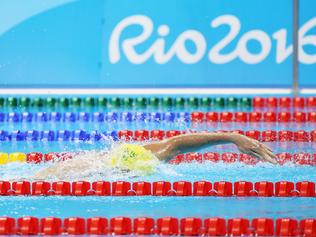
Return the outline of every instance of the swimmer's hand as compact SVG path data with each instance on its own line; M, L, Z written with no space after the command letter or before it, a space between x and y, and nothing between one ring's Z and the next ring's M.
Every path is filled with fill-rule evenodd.
M238 148L241 152L258 158L259 159L267 161L273 164L277 164L276 157L275 155L270 148L256 140L245 136L244 135L236 134L232 139L233 142Z

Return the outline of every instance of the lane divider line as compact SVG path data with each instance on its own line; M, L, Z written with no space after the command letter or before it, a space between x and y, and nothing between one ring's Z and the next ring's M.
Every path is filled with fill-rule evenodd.
M35 122L46 123L50 122L57 123L70 123L81 122L86 123L91 122L104 123L102 122L125 123L142 122L159 124L164 122L173 123L181 122L188 123L235 123L243 126L245 123L256 124L266 123L285 124L289 123L302 124L312 124L316 123L316 112L311 111L306 113L302 111L290 112L257 112L219 112L215 111L203 112L196 111L191 113L187 112L136 112L126 111L124 112L95 112L91 113L87 112L38 112L34 113L28 112L19 113L19 112L0 113L0 122L5 123L30 123Z
M316 218L307 218L300 220L289 218L281 218L275 219L262 217L253 219L239 218L234 218L226 219L219 217L202 218L194 217L177 218L173 217L163 217L155 219L148 217L143 217L131 218L122 216L110 218L100 217L83 218L79 217L71 217L63 219L56 217L48 217L40 218L28 216L15 219L10 217L0 217L0 235L62 235L82 235L86 234L93 235L132 235L159 235L204 236L295 236L316 237Z
M200 163L200 164L209 162L214 163L222 162L226 164L235 163L239 162L248 165L255 165L261 162L265 162L259 160L255 157L246 154L230 152L219 153L215 152L208 152L204 153L194 152L189 152L191 153L181 154L176 156L168 162L171 164L176 165L184 163ZM0 152L0 165L5 165L12 162L19 162L24 163L39 164L47 162L59 162L70 159L74 158L77 154L74 152L60 152L62 153L52 152L44 154L39 152L24 153L20 152L6 153ZM316 153L312 154L302 152L293 154L285 152L281 152L276 154L278 165L290 164L310 166L316 166Z
M64 141L68 142L71 141L79 142L94 141L94 142L111 140L115 141L119 140L130 141L162 140L166 138L170 138L181 134L198 132L195 130L149 130L142 129L138 130L125 130L101 131L95 130L90 132L83 130L41 130L43 131L35 130L29 130L25 131L17 130L10 131L0 130L0 141L18 141L16 142L25 141L29 142L36 141L50 142L55 141L61 142ZM261 131L257 130L248 130L244 131L239 129L235 130L228 129L226 130L213 130L209 128L206 130L197 130L200 132L232 132L242 134L254 139L264 142L289 142L293 141L299 143L316 142L316 130L309 131L303 130L292 131L290 130L265 130Z
M235 163L239 162L248 165L255 165L261 162L265 162L259 160L256 158L249 155L245 154L230 152L219 153L215 152L208 152L204 153L194 152L182 154L176 156L168 162L171 164L176 165L183 163L200 163L200 164L209 162L214 163L222 162L227 164L231 163ZM59 162L70 159L74 158L77 154L74 152L60 152L62 153L52 152L44 154L39 152L24 153L20 152L6 153L0 152L0 165L5 165L12 162L19 162L23 163L25 162L33 164L40 164L46 162ZM304 153L305 152L291 154L286 152L276 153L278 165L290 164L301 165L316 166L316 154Z
M279 181L274 183L269 181L259 181L254 183L247 181L237 181L233 183L228 181L217 181L213 183L208 181L197 181L193 182L185 181L177 181L172 183L168 181L157 181L152 183L143 181L134 182L122 181L108 182L110 181L97 181L93 182L83 181L76 181L72 182L60 181L55 182L37 181L32 182L28 181L0 181L0 195L3 196L48 196L52 195L59 196L206 196L229 197L316 197L315 188L315 183L310 181L303 181L295 183L290 181Z

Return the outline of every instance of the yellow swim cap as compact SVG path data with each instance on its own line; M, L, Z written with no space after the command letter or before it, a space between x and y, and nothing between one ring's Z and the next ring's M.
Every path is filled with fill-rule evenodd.
M151 151L145 149L143 146L134 144L123 144L113 149L110 153L110 163L113 167L117 167L123 169L128 169L128 170L141 172L143 174L150 174L154 172L157 165L159 161L153 154Z

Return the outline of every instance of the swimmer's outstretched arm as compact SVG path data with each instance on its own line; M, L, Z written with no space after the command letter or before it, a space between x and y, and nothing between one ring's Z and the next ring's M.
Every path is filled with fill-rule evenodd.
M185 134L176 136L165 140L144 145L144 148L149 150L154 153L157 158L164 161L168 161L173 157L179 154L189 152L193 152L199 149L205 148L211 146L222 144L232 143L236 145L241 152L267 161L271 163L276 164L276 156L272 152L270 148L256 140L252 139L240 134L232 133L224 132L226 133L214 132L201 132L199 133Z

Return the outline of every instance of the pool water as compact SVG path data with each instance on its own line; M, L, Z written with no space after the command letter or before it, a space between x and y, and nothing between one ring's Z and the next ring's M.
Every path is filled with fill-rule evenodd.
M293 197L281 198L272 197L268 198L248 197L244 198L232 197L155 197L151 196L141 197L137 196L129 197L64 197L0 196L0 212L2 216L20 217L27 215L39 217L52 216L57 216L62 218L74 216L82 217L103 216L109 217L120 216L139 217L137 216L156 217L168 216L181 217L194 216L204 218L212 216L218 216L227 218L238 217L250 218L259 217L269 217L273 218L288 217L299 219L310 217L316 218L316 198ZM293 164L288 164L275 166L267 163L260 162L254 166L237 162L230 164L221 162L217 163L207 162L201 163L193 162L176 165L168 164L160 164L154 174L145 176L128 173L122 174L108 172L72 173L65 180L74 181L78 180L95 181L100 180L113 181L122 180L131 182L140 181L146 181L150 182L162 180L172 182L182 180L191 181L207 180L212 182L225 180L232 182L245 180L253 182L262 181L270 181L275 182L283 180L297 182L306 180L316 182L316 171L314 166L301 166ZM3 121L0 125L0 130L12 131L17 130L71 130L71 131L80 129L90 132L94 130L105 131L128 129L158 129L201 130L234 129L249 130L253 129L264 130L270 129L277 130L297 130L302 129L308 131L313 130L313 125L303 123L299 128L294 122L286 126L264 123L253 124L245 123L241 124L235 123L223 125L219 123L212 127L206 124L195 125L187 121L179 123L167 121L157 122L148 121L118 122L80 122L80 121L65 123L42 122L16 123ZM113 141L107 140L95 141L91 140L85 141L38 141L1 141L1 151L9 153L18 151L26 153L35 151L45 153L67 151L73 152L85 151L87 155L92 150L91 156L95 155L95 151L108 150ZM53 164L48 162L40 164L18 163L12 163L0 166L0 176L2 180L33 180L33 175L40 170ZM302 152L315 153L315 146L313 142L271 142L267 144L277 153L282 152L297 153ZM228 152L239 152L233 145L223 145L198 152L214 151L219 153ZM88 111L84 108L75 111ZM33 108L33 113L42 109L37 110ZM94 113L97 109L90 109ZM53 177L50 181L57 181Z
M188 217L193 217L206 218L211 217L236 218L240 217L247 218L267 217L268 218L287 218L289 217L297 219L310 218L315 218L316 206L316 202L311 198L266 198L251 197L243 198L229 197L225 198L213 197L1 197L0 209L3 216L8 216L17 218L23 216L32 216L41 217L54 216L64 218L76 216L85 218L99 216L104 216L108 218L119 216L125 216L133 218L138 217L151 217L156 218L170 216L179 218Z
M23 197L1 196L0 211L4 216L18 217L28 215L40 217L51 216L57 216L63 218L74 216L84 217L103 216L111 217L120 216L136 217L140 216L153 217L171 216L178 217L197 216L203 218L214 216L229 218L237 217L252 218L260 216L273 218L290 217L298 219L310 217L316 217L316 198L306 198L302 197L296 198L265 197L261 198L255 197L182 197L102 197ZM159 168L160 172L147 176L131 177L127 174L118 176L98 173L88 177L84 176L84 180L89 181L105 180L109 181L124 180L132 182L137 181L147 181L152 182L162 180L173 182L181 180L192 181L207 180L212 182L224 180L232 182L244 180L253 182L262 181L270 181L274 182L282 180L297 182L307 180L316 182L315 168L310 166L296 166L292 165L276 166L265 163L254 166L244 165L240 163L229 164L219 163L206 163L202 164L192 163L176 165L162 164ZM12 164L1 167L0 174L3 180L32 180L32 174L48 165ZM82 176L79 174L70 176L67 181L82 180Z

